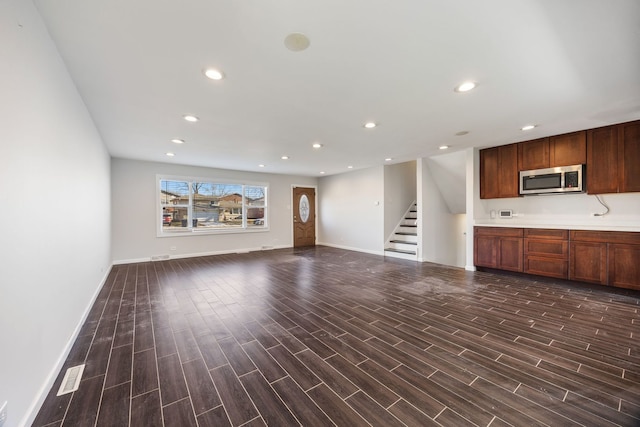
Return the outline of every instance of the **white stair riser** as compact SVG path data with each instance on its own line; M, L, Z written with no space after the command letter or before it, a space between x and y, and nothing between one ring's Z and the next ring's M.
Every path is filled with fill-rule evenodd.
M392 240L400 240L410 242L417 242L417 236L401 235L394 235L394 239Z
M413 244L400 243L394 242L392 242L388 244L387 248L399 249L403 250L414 251L414 253L417 249L417 245Z
M417 220L411 219L404 219L401 224L401 226L404 225L417 225Z

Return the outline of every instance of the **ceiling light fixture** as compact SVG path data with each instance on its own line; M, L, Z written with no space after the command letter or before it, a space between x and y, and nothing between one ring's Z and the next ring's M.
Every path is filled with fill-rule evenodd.
M301 33L291 33L285 37L284 42L285 47L291 51L296 52L302 51L307 49L310 45L310 41L308 37Z
M353 169L353 167L354 166L350 165L346 167L349 169Z
M447 145L443 145L438 148L441 150L445 150L449 148L449 146Z
M171 152L167 152L166 155L167 156L171 157L175 156L175 154Z
M320 174L325 174L325 172L323 171L321 171Z
M176 144L181 144L185 143L185 141L181 139L179 139L175 138L177 139L173 139L170 141Z
M196 122L200 119L198 117L191 115L185 115L183 116L184 120L191 122Z
M323 145L319 143L315 143L311 146L315 149L319 149L323 147Z
M364 127L368 129L371 129L376 127L378 125L374 122L368 122L364 124Z
M521 128L522 131L526 131L534 129L537 126L535 125L526 125Z
M260 164L258 165L260 168L264 168L266 166L264 164Z
M467 81L455 87L454 90L456 92L465 92L469 91L473 89L477 86L475 82L469 81Z
M385 162L386 160L387 162L393 160L392 158L385 158Z
M208 78L212 80L220 80L224 78L224 74L220 71L216 69L210 68L205 70L204 71L204 75Z
M281 156L281 159L284 160L288 160L289 158L289 156L285 155Z

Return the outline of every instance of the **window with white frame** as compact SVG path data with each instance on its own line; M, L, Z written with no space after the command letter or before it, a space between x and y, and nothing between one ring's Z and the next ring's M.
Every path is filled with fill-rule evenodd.
M268 186L264 184L252 184L214 181L206 179L184 179L172 177L159 177L159 211L161 216L158 220L161 234L170 234L184 232L240 232L254 230L266 229L267 199Z

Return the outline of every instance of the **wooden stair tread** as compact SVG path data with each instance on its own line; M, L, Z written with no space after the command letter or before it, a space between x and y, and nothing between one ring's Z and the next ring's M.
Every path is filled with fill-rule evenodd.
M385 248L385 251L389 252L393 252L411 255L416 255L416 252L414 251L405 250L390 248Z
M417 232L396 232L393 234L400 235L413 236L417 236Z
M402 240L390 240L390 243L398 243L412 245L417 245L417 242L406 241Z

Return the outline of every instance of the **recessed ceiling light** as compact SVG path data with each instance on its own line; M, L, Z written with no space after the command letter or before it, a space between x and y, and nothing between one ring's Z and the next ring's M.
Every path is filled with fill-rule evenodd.
M537 126L535 125L526 125L521 128L522 131L526 131L534 129Z
M288 160L289 158L289 156L285 155L281 156L281 159L284 160Z
M454 88L455 93L456 92L466 92L471 90L475 88L476 87L476 83L474 82L468 81L461 84Z
M183 118L187 121L192 122L196 122L200 119L198 117L191 115L184 115Z
M310 44L309 38L305 35L301 33L291 33L285 37L284 42L285 47L291 51L296 52L302 51L308 48Z
M368 122L364 124L364 127L369 129L374 128L378 125L374 122Z
M346 167L349 169L353 169L353 167L354 166L350 165Z
M183 144L185 141L181 139L172 139L171 142L178 144Z
M264 164L260 164L258 165L260 168L264 168L266 166Z
M390 161L394 159L391 158L385 158L385 161Z
M224 74L220 71L216 69L210 68L205 70L204 69L204 73L207 78L214 80L220 80L224 78Z
M455 133L456 136L463 136L469 134L469 131L460 131Z
M175 156L175 154L171 152L167 152L166 155L167 156L171 157Z
M318 149L323 147L323 145L319 143L315 143L311 146L315 149Z
M447 145L443 145L438 148L441 150L445 150L449 148L449 146Z
M320 174L325 174L325 172L323 171L321 171Z

